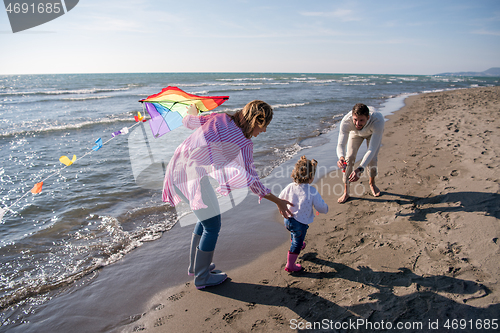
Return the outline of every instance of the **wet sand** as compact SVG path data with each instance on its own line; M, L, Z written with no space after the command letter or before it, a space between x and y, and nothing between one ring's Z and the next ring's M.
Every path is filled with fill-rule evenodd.
M330 208L329 214L320 214L310 226L306 239L307 246L301 253L298 261L305 269L292 275L284 271L288 242L255 258L240 249L232 252L231 244L218 245L215 258L218 268L226 270L230 279L218 286L198 291L191 281L166 289L151 296L141 312L129 317L129 323L111 330L126 332L285 332L310 328L314 331L333 331L366 332L400 327L404 332L447 331L446 325L457 324L461 332L475 331L480 327L493 329L500 319L499 257L500 251L500 174L499 170L500 87L492 87L423 94L406 98L405 107L391 116L386 125L379 158L379 175L376 179L383 196L373 197L370 193L366 175L351 190L352 197L346 204L337 204L341 185L340 171L331 171L315 183ZM249 264L228 269L223 259L247 257ZM321 156L307 156L321 162ZM275 222L283 223L276 212ZM288 236L283 226L283 239Z

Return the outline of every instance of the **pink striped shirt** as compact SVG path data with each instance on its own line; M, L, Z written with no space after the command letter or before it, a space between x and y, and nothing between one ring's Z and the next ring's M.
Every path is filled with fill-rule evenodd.
M253 158L253 144L251 140L246 138L241 130L227 114L221 113L213 113L206 116L196 116L188 115L183 118L183 125L190 129L197 129L176 150L167 167L164 182L162 199L175 207L181 200L174 190L174 184L190 202L191 209L195 210L208 207L203 203L200 188L200 180L205 176L210 176L217 180L220 186L216 190L223 195L228 195L232 189L248 187L259 196L259 201L271 191L262 184L255 169Z

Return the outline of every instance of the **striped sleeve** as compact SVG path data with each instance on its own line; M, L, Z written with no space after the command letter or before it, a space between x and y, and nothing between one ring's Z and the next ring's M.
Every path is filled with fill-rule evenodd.
M271 190L265 187L262 183L255 169L253 158L253 144L251 143L246 145L241 149L242 153L245 164L245 168L247 172L250 176L248 180L250 184L249 185L252 192L259 196L259 204L262 198L271 192Z
M216 113L212 113L212 114L201 116L187 115L183 118L182 122L185 127L192 130L196 129L204 124L208 121L214 116L216 115Z

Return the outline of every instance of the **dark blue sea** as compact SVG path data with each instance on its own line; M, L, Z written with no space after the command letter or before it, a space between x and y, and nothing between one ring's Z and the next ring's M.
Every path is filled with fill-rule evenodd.
M64 290L86 287L103 267L118 265L137 249L161 239L168 239L178 219L177 211L161 201L161 193L163 168L179 143L190 134L190 130L179 128L156 140L152 137L148 123L136 123L133 116L143 112L140 100L170 85L198 95L229 95L229 100L213 111L222 112L235 112L254 99L264 100L274 108L274 117L266 132L254 139L254 157L259 174L265 179L276 167L295 157L301 150L324 144L322 136L332 131L344 114L360 101L376 110L392 99L417 93L499 85L499 78L392 75L228 73L176 74L100 74L0 76L0 206L7 211L0 223L0 330L19 329L33 321L33 316ZM80 158L66 169L59 161L60 156ZM43 184L42 193L33 194L29 191L41 180ZM126 127L131 129L129 133L112 137L112 133ZM91 150L99 137L105 144L98 151ZM331 149L325 150L335 156L335 143L330 143Z

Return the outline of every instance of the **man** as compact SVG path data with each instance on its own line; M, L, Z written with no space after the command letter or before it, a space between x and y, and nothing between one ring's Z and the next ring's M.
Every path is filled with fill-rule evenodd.
M369 174L369 184L373 195L377 198L381 194L375 183L375 178L377 174L377 157L381 144L385 121L383 116L380 112L370 111L366 105L359 103L353 107L352 111L345 115L341 122L340 127L337 150L337 155L339 159L338 166L345 171L343 178L344 184L344 195L338 199L338 203L344 203L350 198L349 193L349 182L356 182L367 167ZM368 148L358 168L353 169L358 150L362 143L366 139Z

